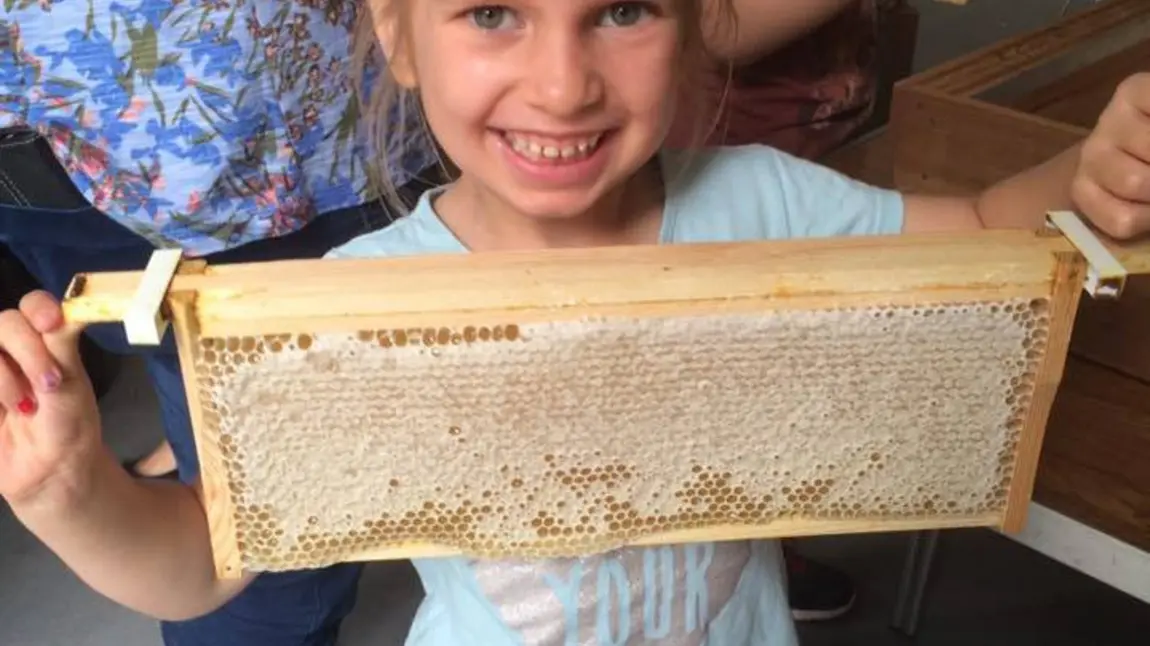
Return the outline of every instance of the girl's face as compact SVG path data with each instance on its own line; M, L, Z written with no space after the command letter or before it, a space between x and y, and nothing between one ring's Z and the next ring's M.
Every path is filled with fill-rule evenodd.
M609 0L506 0L500 5L484 5L471 0L409 0L408 61L395 63L398 81L419 89L428 121L442 148L462 172L461 183L470 182L521 214L541 218L568 218L582 215L638 171L658 150L672 118L680 40L676 0L613 2Z

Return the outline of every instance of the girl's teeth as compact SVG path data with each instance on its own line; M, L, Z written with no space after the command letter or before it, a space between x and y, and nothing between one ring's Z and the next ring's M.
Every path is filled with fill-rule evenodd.
M512 149L524 156L536 160L570 160L584 157L593 152L601 136L597 136L577 144L562 147L551 145L545 145L511 136L506 136Z

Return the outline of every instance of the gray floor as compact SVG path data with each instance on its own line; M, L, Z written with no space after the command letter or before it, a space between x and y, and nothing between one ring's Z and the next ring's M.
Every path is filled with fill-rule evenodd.
M964 531L945 534L917 642L928 646L1143 645L1150 643L1150 608L987 531ZM89 592L11 518L6 507L0 506L0 646L155 646L160 642L153 622L119 608ZM911 642L886 627L896 592L906 539L902 536L880 535L804 541L805 552L847 569L857 580L861 598L855 612L837 622L802 627L803 643L810 646L882 646ZM971 0L965 8L918 0L923 19L917 68L925 67L1016 32L1041 25L1063 10L1066 0ZM419 587L409 568L402 565L373 565L368 568L357 609L346 625L343 642L347 646L387 646L401 643L419 596ZM139 367L130 363L104 404L109 443L124 457L148 449L157 439L155 406ZM1079 7L1089 0L1069 3Z

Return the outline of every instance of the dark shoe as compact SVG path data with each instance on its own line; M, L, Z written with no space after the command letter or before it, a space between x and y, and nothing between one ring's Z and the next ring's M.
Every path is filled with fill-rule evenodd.
M784 546L784 553L788 574L788 587L790 608L795 622L824 621L840 617L848 612L853 606L856 595L853 583L849 576L840 570L805 558Z
M174 469L164 473L156 475L145 475L140 473L135 469L143 458L138 458L133 460L123 462L121 466L133 477L139 479L166 480L170 480L174 481L178 480L178 470Z

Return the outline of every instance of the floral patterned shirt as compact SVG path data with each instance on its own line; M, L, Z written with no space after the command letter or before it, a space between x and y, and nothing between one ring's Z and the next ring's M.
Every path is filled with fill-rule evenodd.
M82 193L95 207L160 247L182 246L190 255L201 255L295 231L319 214L374 199L367 178L373 161L350 70L353 27L359 5L355 0L4 0L0 20L0 127L26 125L41 131ZM431 147L419 140L389 142L390 166L409 170L393 180L400 185L432 163Z

